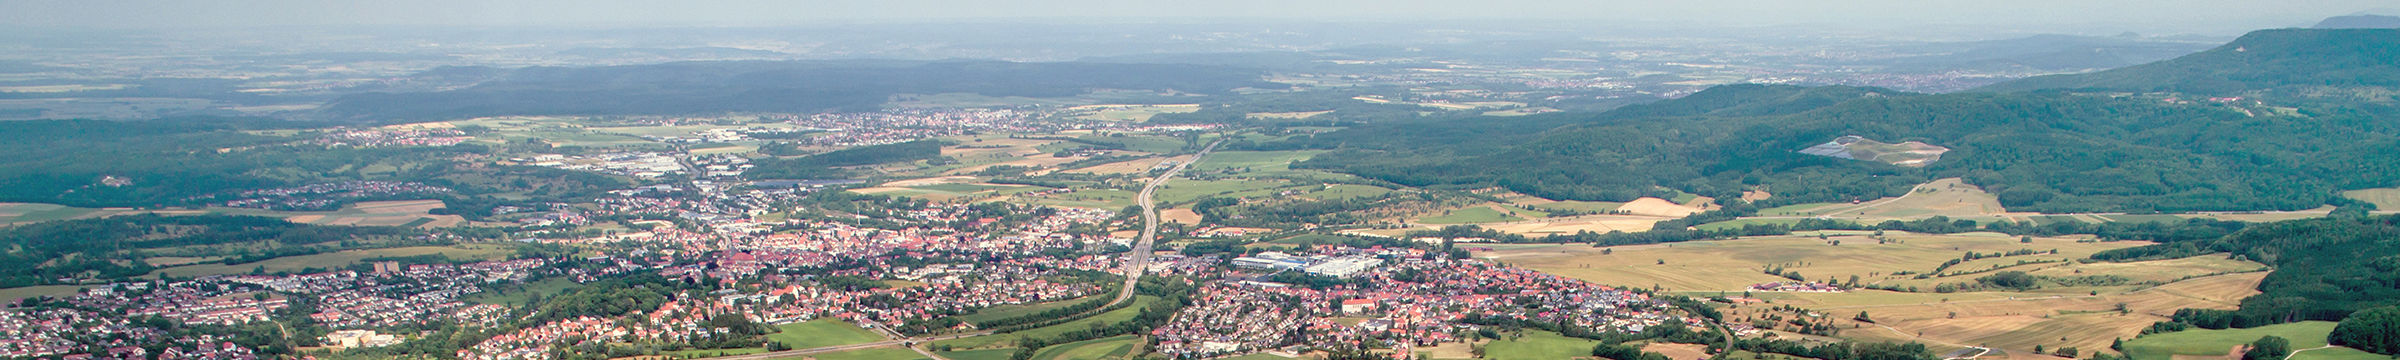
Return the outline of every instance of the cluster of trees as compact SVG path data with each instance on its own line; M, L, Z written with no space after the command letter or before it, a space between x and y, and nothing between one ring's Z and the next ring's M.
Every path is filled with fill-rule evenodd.
M2342 320L2328 337L2329 344L2349 347L2373 353L2388 355L2400 355L2400 307L2387 306L2357 312Z

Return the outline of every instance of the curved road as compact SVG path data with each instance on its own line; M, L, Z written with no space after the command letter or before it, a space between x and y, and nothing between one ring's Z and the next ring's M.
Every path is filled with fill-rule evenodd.
M1210 144L1195 155L1191 160L1181 163L1150 180L1138 194L1136 200L1143 208L1144 228L1128 255L1129 259L1122 271L1126 281L1117 296L1110 302L1110 306L1130 300L1134 293L1133 288L1144 273L1153 250L1159 220L1152 194L1170 179L1209 153L1223 141ZM916 349L915 345L935 341L989 335L989 330L969 333L887 340L875 342L801 349L712 358L722 360L764 360L899 345L908 347L922 354L933 355L921 349Z
M1210 144L1196 154L1188 161L1180 163L1167 171L1151 179L1137 195L1136 202L1142 207L1143 229L1132 248L1127 254L1128 259L1122 272L1125 281L1116 298L1108 304L1112 306L1130 300L1135 293L1133 290L1143 275L1153 252L1157 229L1160 222L1153 198L1154 191L1192 164L1198 162L1223 141L1219 140Z

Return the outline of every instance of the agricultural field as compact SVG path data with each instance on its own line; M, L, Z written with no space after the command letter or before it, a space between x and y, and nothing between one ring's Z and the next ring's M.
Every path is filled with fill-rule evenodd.
M1899 197L1873 200L1854 204L1821 204L1811 207L1806 204L1766 209L1761 211L1761 215L1806 216L1853 220L1864 223L1874 223L1886 220L1910 220L1936 216L1967 219L1995 219L2006 213L1996 197L1973 185L1964 184L1961 179L1950 178L1936 180L1916 187L1911 193Z
M1158 114L1175 113L1187 113L1199 111L1201 106L1197 104L1166 104L1148 105L1126 104L1103 104L1101 105L1085 105L1066 108L1062 115L1075 119L1099 121L1130 122L1145 122Z
M1437 225L1487 223L1527 220L1526 218L1515 215L1513 209L1500 209L1494 206L1484 205L1442 211L1428 216L1417 218L1415 222L1424 224Z
M1562 201L1553 201L1542 199L1538 202L1528 201L1519 201L1518 203L1532 206L1538 209L1553 211L1603 212L1616 210L1625 204L1617 202L1585 201L1568 200Z
M873 348L802 356L788 359L843 360L930 360L930 359L912 350L904 348L889 346Z
M1485 359L1504 360L1545 360L1590 357L1592 350L1600 341L1566 337L1553 332L1539 331L1525 331L1514 336L1503 335L1506 339L1494 340L1484 345Z
M2123 353L2137 360L2171 360L2181 355L2204 356L2219 356L2229 354L2235 346L2247 344L2265 336L2279 336L2291 341L2291 348L2295 350L2315 348L2327 345L2326 338L2337 323L2326 321L2308 321L2243 329L2197 329L2149 335L2125 340ZM2341 350L2372 356L2368 359L2389 359L2384 356L2369 354L2349 348L2329 348L2295 353L2292 359L2335 358L2343 351L2328 351Z
M1050 190L1044 187L1025 185L955 182L930 182L907 181L888 183L875 187L859 188L848 190L853 192L917 198L938 202L948 202L956 200L979 200L993 197Z
M956 360L1010 360L1015 353L1015 350L1011 348L1001 348L999 349L989 349L958 351L944 351L936 353L946 358Z
M2241 298L2254 294L2264 265L2213 255L2132 263L2079 263L2072 261L2098 251L2147 244L2142 242L2082 242L2077 238L2034 238L2032 243L2020 243L2017 237L1988 233L1937 235L1890 232L1885 243L1859 232L1825 232L1823 240L1811 234L1600 248L1577 245L1489 245L1496 250L1477 255L1514 265L1614 286L1651 287L1694 296L1753 296L1770 302L1767 306L1790 305L1834 315L1843 338L1919 341L1937 345L1988 344L2022 352L2034 346L2104 348L2110 339L2131 337L2180 308L2232 308ZM2106 286L2070 286L2051 283L2030 291L1931 292L1932 286L1945 283L1972 283L1993 271L2025 271L2033 275L2061 277L2110 275L2126 277L2127 284ZM1919 287L1926 292L1900 292L1860 289L1836 293L1746 292L1747 285L1790 280L1761 271L1770 267L1797 273L1816 281L1845 282L1854 275L1864 284ZM1893 272L1927 273L1968 251L1992 253L2031 248L2043 254L1988 258L1956 264L1944 273L1968 273L1922 279ZM1871 312L1878 323L1858 323L1847 318L1859 312Z
M67 285L45 285L43 286L33 286L6 288L0 288L0 304L16 304L23 299L38 296L45 296L62 298L79 294L83 286Z
M768 340L782 342L794 349L800 349L866 343L885 340L884 336L838 319L830 318L822 318L800 323L788 324L776 326L778 332L767 335Z
M1181 203L1190 202L1205 197L1252 197L1273 195L1281 189L1296 186L1291 182L1275 180L1237 179L1207 180L1187 180L1179 179L1160 187L1155 195L1158 201L1165 203Z
M1081 188L1072 191L1058 194L1034 195L1022 195L1015 197L1031 203L1055 206L1100 209L1115 211L1125 207L1134 205L1133 198L1136 194L1132 190Z
M1583 215L1579 216L1549 218L1499 223L1478 224L1478 226L1497 231L1537 237L1558 234L1571 234L1587 231L1597 233L1605 233L1613 231L1633 232L1648 231L1659 221L1674 219L1669 217L1634 215Z
M1227 170L1245 170L1251 172L1277 172L1290 171L1289 164L1305 160L1324 152L1319 149L1309 151L1225 151L1215 152L1191 166L1189 171L1200 172Z
M379 201L354 203L331 212L285 212L230 208L213 208L210 212L241 215L253 215L281 217L290 222L325 225L385 226L449 227L464 224L466 220L456 215L432 215L431 210L445 208L445 204L439 200L401 200L397 201Z
M1204 220L1203 216L1188 208L1176 208L1159 211L1160 221L1180 223L1190 225L1198 225Z
M1105 175L1126 174L1136 174L1145 173L1153 169L1161 168L1162 163L1174 162L1178 163L1190 161L1191 155L1171 157L1151 157L1066 170L1063 171L1070 173L1079 173Z
M1394 190L1381 187L1365 185L1337 184L1335 185L1328 185L1321 189L1305 194L1306 197L1318 200L1336 200L1382 196Z
M1109 359L1129 359L1133 357L1135 349L1141 346L1140 338L1128 335L1048 346L1036 352L1032 359L1043 360L1086 360Z
M114 211L99 209L72 207L52 204L30 203L0 203L0 225L58 220L75 219L103 216Z
M306 269L335 269L361 263L365 259L392 257L403 257L440 254L452 259L491 260L505 259L515 252L503 246L491 245L458 245L454 246L424 246L353 250L320 254L282 257L251 263L228 265L220 263L207 263L164 268L156 270L147 275L153 277L161 275L188 278L210 275L243 274L262 267L268 272L287 271L300 271Z
M1627 214L1669 217L1681 217L1707 210L1705 206L1691 204L1704 204L1709 200L1691 199L1678 202L1652 197L1643 197L1619 205L1613 210L1620 211Z
M2342 196L2374 204L2379 211L2400 211L2400 188L2376 188L2374 189L2366 189L2345 191L2341 193Z
M1321 111L1276 112L1257 112L1245 114L1245 117L1251 119L1303 119L1334 112L1333 110L1323 110Z
M1054 338L1066 332L1087 329L1091 327L1117 323L1132 319L1157 298L1152 296L1138 296L1130 306L1060 324L1002 334L996 334L931 342L930 345L947 346L960 350L976 350L984 348L1006 348L1014 346L1016 340L1023 337Z
M1891 274L1904 271L1923 273L1939 267L1944 261L1960 257L1966 252L1991 253L2027 249L2042 251L2057 249L2060 253L2003 257L1989 260L2052 260L2080 258L2097 251L2143 245L2147 242L2080 242L2078 238L2034 238L2032 243L2021 243L2018 237L1992 233L1972 233L1943 235L1890 232L1884 236L1894 243L1881 243L1870 234L1859 232L1825 232L1782 236L1600 248L1577 245L1506 247L1480 256L1567 276L1584 278L1611 285L1644 287L1654 285L1677 291L1737 291L1751 284L1789 280L1762 272L1771 266L1807 275L1809 279L1860 277L1863 284L1906 284L1917 281L1912 276ZM1614 282L1610 279L1645 279L1651 282ZM1952 267L1965 270L1967 264Z

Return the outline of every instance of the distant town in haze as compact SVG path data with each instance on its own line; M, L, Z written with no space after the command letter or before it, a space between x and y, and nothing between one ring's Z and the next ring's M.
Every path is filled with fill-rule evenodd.
M871 359L2340 360L2400 359L2400 11L2368 1L2280 4L2253 1L1927 4L1880 0L1801 5L1759 0L1441 3L901 0L877 5L740 1L686 4L642 0L383 3L261 1L225 3L28 1L1 5L0 116L0 306L0 359L854 360Z

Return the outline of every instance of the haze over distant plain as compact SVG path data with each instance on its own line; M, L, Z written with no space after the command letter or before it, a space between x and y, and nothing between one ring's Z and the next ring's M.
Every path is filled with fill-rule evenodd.
M359 25L386 26L547 26L572 27L681 26L798 26L869 22L1031 21L1052 22L1194 22L1232 19L1276 21L1376 21L1539 19L1640 24L1645 27L1706 26L1827 26L1886 31L1916 27L1984 28L2023 31L2054 29L2224 34L2262 28L2305 26L2323 17L2393 7L2392 0L2231 1L2227 0L2017 0L2013 1L1887 0L1808 1L1795 0L1603 1L1531 0L1434 1L1430 0L1221 0L1199 1L1149 0L1055 0L1015 1L931 0L825 1L728 0L722 1L588 0L477 1L473 0L368 1L282 0L193 1L153 0L11 0L0 3L0 27L127 29Z

